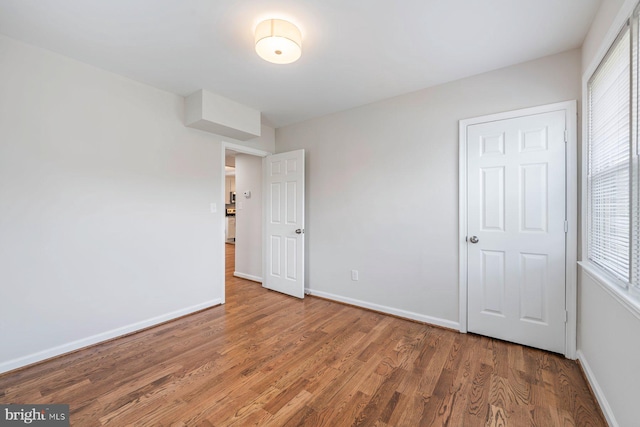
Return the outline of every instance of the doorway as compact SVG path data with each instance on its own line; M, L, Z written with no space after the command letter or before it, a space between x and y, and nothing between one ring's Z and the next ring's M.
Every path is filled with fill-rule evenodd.
M472 332L560 353L573 357L575 352L575 282L577 219L577 174L575 130L576 126L576 102L567 102L460 121L460 315L462 332Z
M262 284L263 253L263 233L262 226L263 222L262 173L262 159L270 153L236 144L224 142L222 148L223 175L222 179L223 229L224 236L222 240L223 248L222 254L223 262L222 294L224 299L226 287L226 278L223 273L233 267L233 271L227 272L232 276L250 280ZM230 252L234 258L232 263L227 257ZM233 250L228 250L230 245L234 245Z
M305 220L304 210L305 200L305 154L303 150L274 154L236 144L223 142L222 147L222 192L224 205L225 183L225 170L227 154L235 156L236 191L235 218L236 226L235 249L235 267L234 276L262 283L263 287L300 298L304 298L305 284L304 280L305 250L304 228ZM245 186L239 156L254 163L246 170L252 170L255 176L250 185ZM223 245L222 256L222 303L225 303L226 269L225 256L226 249ZM246 260L241 257L248 254L257 274L249 274L239 271ZM251 199L255 210L260 210L259 214L253 216L253 226L245 229L245 219L249 219L248 210ZM253 251L243 252L243 235L248 232L252 230L251 236L247 237L245 246L253 246ZM228 244L221 238L222 245Z

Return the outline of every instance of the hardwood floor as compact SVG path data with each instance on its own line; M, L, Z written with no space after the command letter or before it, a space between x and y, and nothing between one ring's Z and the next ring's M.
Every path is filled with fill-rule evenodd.
M300 300L265 290L257 283L232 277L234 245L227 245L227 303L154 328L11 373L0 376L0 403L69 403L72 426L128 425L151 426L340 426L361 425L396 426L606 426L576 363L554 354L470 334L465 335L311 297Z

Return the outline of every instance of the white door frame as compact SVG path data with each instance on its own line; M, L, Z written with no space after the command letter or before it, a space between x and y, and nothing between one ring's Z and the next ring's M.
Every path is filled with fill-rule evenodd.
M266 151L228 142L223 141L221 145L221 187L220 206L225 207L225 181L226 177L225 170L225 154L227 150L230 150L245 154L249 154L263 158L274 153ZM225 269L226 270L225 244L225 239L220 239L222 247L221 256L222 260L221 279L221 302L223 305L226 301L225 283L226 279ZM225 216L222 216L220 223L223 237L225 233ZM264 251L264 236L262 236L263 241L262 244ZM263 211L263 219L264 217L264 209Z
M459 237L458 243L459 249L459 318L460 332L466 333L468 318L467 295L468 287L467 244L466 240L467 234L467 127L476 124L556 111L565 111L565 116L567 133L566 154L566 216L569 225L566 237L565 275L566 285L566 308L568 315L565 330L565 358L576 359L577 311L577 234L578 230L577 211L578 207L577 192L578 174L577 151L577 102L574 100L505 112L461 120L459 122Z

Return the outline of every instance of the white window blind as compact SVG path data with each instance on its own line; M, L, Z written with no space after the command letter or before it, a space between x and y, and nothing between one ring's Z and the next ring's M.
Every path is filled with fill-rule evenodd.
M589 227L588 258L626 284L630 282L631 184L631 150L630 119L631 97L631 40L628 25L622 32L588 83L588 186L589 202L588 221Z
M631 41L631 86L630 90L631 98L631 111L630 116L631 122L630 126L631 132L630 138L631 142L631 215L630 217L631 235L630 241L631 243L631 263L630 267L631 275L631 285L630 290L632 294L639 295L640 287L640 180L638 157L638 86L639 77L638 68L639 61L638 48L638 43L640 32L639 17L640 7L639 5L634 12L630 23Z

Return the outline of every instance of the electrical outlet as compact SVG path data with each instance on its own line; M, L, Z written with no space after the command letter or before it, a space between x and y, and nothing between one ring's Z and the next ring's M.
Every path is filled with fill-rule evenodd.
M359 274L358 270L351 270L351 279L354 281L358 281L359 279Z

